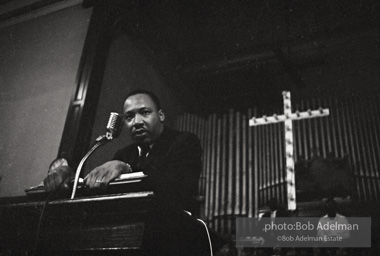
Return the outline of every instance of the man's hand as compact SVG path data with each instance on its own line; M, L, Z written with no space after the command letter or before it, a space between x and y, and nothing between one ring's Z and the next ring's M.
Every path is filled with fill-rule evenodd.
M116 160L111 161L107 162L106 163L102 165L97 167L93 170L84 178L85 184L91 188L98 188L107 186L109 183L111 181L118 177L123 173L128 173L132 172L130 165L124 162Z
M70 176L72 172L71 168L68 166L60 166L50 172L43 182L44 184L44 190L48 192L53 191L59 188L63 188L67 189L69 188L68 184L70 180Z

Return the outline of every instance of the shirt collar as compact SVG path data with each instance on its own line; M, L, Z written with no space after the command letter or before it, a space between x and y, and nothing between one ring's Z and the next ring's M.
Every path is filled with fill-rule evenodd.
M164 138L166 134L170 128L169 128L164 125L164 126L163 130L158 138L155 142L156 142L162 138L163 136ZM138 145L137 144L138 153L139 151L139 156L141 156L142 148ZM155 143L154 143L149 146L151 151L151 148L152 149ZM149 151L146 156L148 156L150 152L150 151Z
M139 152L139 156L141 156L142 152L142 148L139 146L137 146L138 152ZM149 146L150 148L150 150L151 150L154 144L153 144ZM146 155L147 156L148 156L150 152L149 150Z

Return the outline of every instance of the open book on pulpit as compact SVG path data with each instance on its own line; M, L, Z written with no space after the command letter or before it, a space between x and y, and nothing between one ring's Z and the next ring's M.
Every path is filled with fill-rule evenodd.
M114 181L110 182L106 189L102 188L103 189L93 189L91 190L87 187L86 187L82 178L79 179L78 188L78 193L83 195L96 194L104 194L111 193L144 191L144 187L143 182L146 176L143 172L134 172L132 173L122 174L117 178ZM42 181L39 185L25 189L26 195L33 195L42 194L46 193L43 182ZM70 185L73 186L73 180Z

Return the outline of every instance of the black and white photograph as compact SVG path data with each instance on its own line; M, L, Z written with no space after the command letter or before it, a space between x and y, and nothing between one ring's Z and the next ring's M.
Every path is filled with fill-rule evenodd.
M207 256L344 256L380 256L380 2L373 0L232 0L228 1L206 0L0 0L0 256L78 255Z

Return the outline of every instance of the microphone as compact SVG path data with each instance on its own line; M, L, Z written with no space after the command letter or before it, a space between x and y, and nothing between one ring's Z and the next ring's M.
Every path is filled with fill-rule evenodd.
M112 112L111 111L110 115L106 128L106 136L107 140L112 140L113 138L117 138L120 134L122 129L123 121L122 123L122 118L118 113Z
M72 189L71 199L74 199L76 192L78 184L80 174L83 166L85 162L92 153L99 147L109 142L114 138L116 138L120 135L122 127L122 118L118 113L112 112L111 111L110 115L106 128L106 135L102 135L97 138L95 143L87 153L81 160L78 166L75 174L73 190Z

